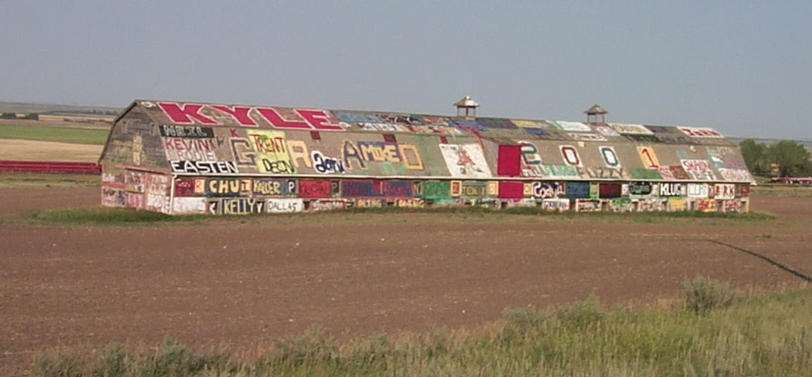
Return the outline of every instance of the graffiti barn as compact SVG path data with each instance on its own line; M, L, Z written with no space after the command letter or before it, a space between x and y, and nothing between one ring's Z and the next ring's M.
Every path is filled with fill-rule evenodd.
M736 145L711 128L607 123L599 105L589 109L587 122L476 117L467 111L476 106L468 97L456 105L466 113L449 116L396 113L232 105L136 100L116 119L100 160L103 168L101 200L104 206L126 207L172 214L241 214L315 211L354 207L392 207L483 206L496 208L531 206L553 211L689 211L746 212L749 208L749 190L752 178Z

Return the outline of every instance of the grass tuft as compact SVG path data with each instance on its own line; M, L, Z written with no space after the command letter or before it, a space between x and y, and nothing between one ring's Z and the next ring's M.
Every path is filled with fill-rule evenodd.
M276 351L269 360L270 364L276 366L282 365L288 367L293 367L323 363L332 363L338 356L338 348L335 343L334 339L326 335L323 329L320 325L312 325L299 336L291 337L287 337L276 339L274 343Z
M692 279L685 279L682 285L683 293L685 296L685 305L688 310L702 315L712 309L721 308L729 306L736 297L736 293L731 289L728 283L720 282L702 276L698 276Z
M143 224L163 222L185 222L197 220L208 217L205 215L189 215L173 216L151 211L142 211L131 209L100 207L92 207L90 208L54 209L48 210L34 211L28 214L27 218L34 223L71 225L122 225Z

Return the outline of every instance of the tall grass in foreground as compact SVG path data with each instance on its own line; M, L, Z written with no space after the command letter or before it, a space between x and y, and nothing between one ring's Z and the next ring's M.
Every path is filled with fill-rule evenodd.
M155 351L137 354L120 345L113 345L93 359L70 353L37 356L30 375L46 377L189 376L595 376L806 376L812 367L812 289L807 288L781 294L757 295L723 302L708 298L716 295L696 292L706 289L732 297L728 288L696 279L686 281L684 289L689 298L684 304L666 308L637 308L621 307L611 310L603 309L594 298L549 310L526 308L505 311L501 321L485 329L469 332L438 329L393 341L384 334L339 344L317 327L312 327L299 336L277 339L273 348L257 358L241 359L224 352L194 352L171 340L166 341ZM695 310L690 300L702 302L702 310Z

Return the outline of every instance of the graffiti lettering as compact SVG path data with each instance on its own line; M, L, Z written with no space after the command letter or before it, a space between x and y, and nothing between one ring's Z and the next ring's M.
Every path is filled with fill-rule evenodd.
M602 200L582 199L576 199L575 204L575 212L598 212L602 210L601 206Z
M679 183L661 183L659 193L660 196L685 196L685 186Z
M217 122L210 118L201 114L200 111L203 106L204 105L187 103L182 106L176 103L164 102L159 102L158 105L163 111L174 123L189 124L194 123L194 121L204 124L217 124Z
M392 198L397 197L413 197L413 185L411 181L399 181L392 180L383 182L381 192L384 196Z
M568 135L571 139L579 141L604 141L608 140L601 134L590 133L568 133Z
M220 212L224 215L245 215L259 213L263 212L265 201L249 198L227 198L225 199L221 199L220 206Z
M249 116L250 107L241 106L237 106L231 107L223 105L213 105L212 108L229 115L236 121L241 125L246 126L251 126L256 127L257 125L255 121Z
M588 168L576 167L577 171L581 177L586 177L598 179L623 179L627 178L627 174L625 172L623 168L599 167L586 167Z
M712 199L698 199L696 202L696 208L698 211L705 212L715 212L716 210L716 200Z
M395 207L408 208L424 208L425 204L424 200L420 199L397 199L394 203Z
M570 210L570 199L544 199L542 202L542 206L543 210L548 211L552 211L561 212Z
M581 166L581 162L580 157L577 150L573 146L569 145L561 145L560 148L561 154L565 163L571 166Z
M160 125L159 130L161 136L164 137L196 138L210 138L214 137L213 129L208 127L192 126L170 125Z
M481 198L487 196L487 183L483 182L463 182L461 185L461 196L465 197L474 198Z
M309 180L303 179L298 181L299 197L304 198L328 198L332 195L331 182L328 180Z
M300 212L304 210L304 203L302 199L298 198L286 198L284 199L267 199L265 204L266 212L271 213L287 213Z
M685 170L681 166L675 165L664 165L657 168L659 173L664 180L690 180L691 178Z
M342 148L343 154L343 159L346 163L348 169L353 169L352 160L356 161L359 168L366 169L366 163L375 162L386 162L398 164L410 170L422 170L423 166L422 159L418 150L414 145L393 143L389 142L374 142L358 141L357 147L351 140L346 140Z
M715 184L712 188L713 197L717 199L731 199L735 198L736 189L735 188L735 184Z
M312 163L315 170L319 173L325 174L338 173L344 174L346 171L343 163L341 159L337 158L333 158L324 156L321 152L317 151L312 151L311 153Z
M746 207L745 202L741 200L723 200L721 204L723 212L743 212Z
M360 129L367 131L382 131L397 132L401 132L405 131L405 128L399 125L390 123L377 123L361 122L357 123Z
M341 193L343 197L366 197L381 196L379 184L376 191L376 182L369 180L364 181L350 180L343 180L341 183Z
M665 211L667 208L667 200L659 199L655 199L646 199L640 200L636 202L636 207L637 211L642 212Z
M538 177L542 176L543 172L541 165L542 161L537 148L534 144L527 141L520 141L522 161L522 176L529 177Z
M383 208L386 202L383 200L363 199L359 199L355 201L355 207L364 208Z
M616 199L614 200L608 201L608 208L610 212L630 212L634 210L633 204L630 200L626 199Z
M182 160L205 161L218 161L214 151L215 147L213 139L205 139L201 138L195 139L191 139L175 137L163 137L164 150L167 160Z
M710 128L685 127L678 127L678 129L687 135L691 137L700 138L722 138L722 135L716 131Z
M564 165L542 164L542 168L544 172L544 177L559 178L581 178L576 168L572 166L568 165Z
M687 191L688 197L693 198L707 198L709 195L709 186L706 184L687 184Z
M297 190L297 183L295 180L273 179L254 179L252 191L254 195L260 196L275 195L285 196L290 195L295 195Z
M282 174L286 173L290 174L295 173L295 168L294 170L293 164L288 161L271 161L263 157L261 159L262 167L263 171L274 174Z
M312 211L322 211L329 210L342 209L347 207L347 201L339 199L319 199L321 200L310 201L308 209Z
M712 169L710 162L706 160L686 159L681 159L681 164L683 168L693 179L703 181L701 180L712 181L717 179Z
M629 183L628 188L629 195L634 196L649 196L652 192L652 184L645 182L640 182L636 183Z
M533 182L532 189L532 196L536 198L555 198L566 195L565 183L549 182Z
M613 129L622 134L650 135L654 133L644 126L637 124L629 124L613 123L609 125L613 128Z
M421 190L423 198L430 199L446 199L450 198L450 181L427 181L422 183Z
M164 213L169 213L170 205L170 201L169 196L162 194L149 193L145 194L146 200L144 208L148 210L161 212Z
M172 214L185 214L206 213L207 207L205 198L189 197L177 197L173 199L172 206Z
M127 170L124 177L125 189L130 192L137 192L141 193L145 191L145 173L136 171Z
M658 168L659 164L657 157L653 149L649 147L645 146L637 146L638 152L644 167L649 168L654 168L654 169Z
M205 181L205 196L238 196L241 194L246 194L251 192L252 180L250 179L226 178L207 178Z
M256 165L256 154L251 149L251 143L247 139L241 138L236 138L232 137L230 140L231 148L237 164L243 166L252 166Z
M729 181L748 182L752 181L752 178L747 169L733 169L721 168L717 170L722 177L723 180Z
M278 136L272 137L265 134L249 134L253 139L255 150L259 153L286 153L285 145L283 136Z
M175 184L175 188L174 195L177 197L188 197L195 196L195 180L191 179L177 179L174 184Z
M139 193L127 192L123 192L124 201L124 205L129 208L142 209L144 208L144 194Z
M620 168L620 162L615 151L613 147L601 146L599 150L602 156L607 167L612 168Z
M292 161L296 167L301 168L303 164L305 167L310 167L312 166L310 157L307 146L304 141L298 140L287 140L288 152ZM298 163L302 160L302 164Z
M170 166L173 172L187 174L235 174L239 173L236 162L230 161L200 161L178 160L170 160Z

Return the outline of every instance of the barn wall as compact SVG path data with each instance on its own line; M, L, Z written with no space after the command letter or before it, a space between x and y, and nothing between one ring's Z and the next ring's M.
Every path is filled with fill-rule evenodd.
M141 101L115 124L103 157L103 203L171 213L200 213L235 214L386 206L419 207L430 205L538 206L550 210L601 211L642 211L661 210L746 211L751 177L736 146L711 129L613 124L588 125L578 122L542 121L483 118L472 121L422 115L193 104Z

